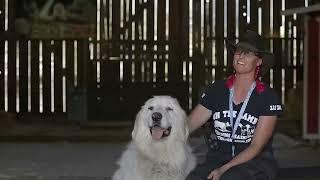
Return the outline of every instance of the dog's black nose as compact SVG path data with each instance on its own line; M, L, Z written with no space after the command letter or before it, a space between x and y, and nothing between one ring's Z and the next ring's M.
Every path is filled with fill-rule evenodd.
M152 117L153 121L158 122L162 119L162 114L158 112L154 112L152 115Z

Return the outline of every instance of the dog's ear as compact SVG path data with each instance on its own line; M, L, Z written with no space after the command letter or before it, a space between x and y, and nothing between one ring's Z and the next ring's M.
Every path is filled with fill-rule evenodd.
M138 137L139 127L142 126L138 124L141 123L139 120L141 117L140 116L141 112L137 112L139 113L137 114L135 119L134 126L131 136L132 136L132 139L136 140L137 135Z
M148 129L147 129L145 124L144 126L144 119L145 121L144 113L145 115L144 107L142 107L140 111L137 113L136 118L134 124L134 128L131 135L132 135L132 139L137 142L138 142L142 139L145 139L147 136Z

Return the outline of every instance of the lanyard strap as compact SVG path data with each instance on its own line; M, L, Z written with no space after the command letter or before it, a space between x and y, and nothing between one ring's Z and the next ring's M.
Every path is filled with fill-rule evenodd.
M234 137L237 129L240 123L240 121L242 118L244 112L246 108L251 95L253 91L256 86L256 82L253 82L253 83L250 88L250 90L249 90L242 106L238 115L236 119L235 124L233 124L233 114L234 116L233 107L233 100L234 90L233 86L230 90L229 99L229 112L230 118L229 118L232 129L231 135L230 137L232 140L232 156L234 156L234 151L235 147L233 143L234 141Z

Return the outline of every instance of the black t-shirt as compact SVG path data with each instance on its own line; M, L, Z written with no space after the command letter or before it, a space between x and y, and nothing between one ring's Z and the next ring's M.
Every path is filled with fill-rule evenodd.
M263 92L258 93L255 88L252 93L246 108L235 133L235 139L230 138L232 131L229 114L229 88L225 86L226 80L219 80L209 85L206 90L202 95L200 99L200 104L212 111L211 124L212 124L211 133L214 133L216 139L219 145L219 148L227 153L231 153L231 148L232 142L235 146L235 154L238 154L251 144L251 141L260 116L279 116L282 112L282 107L281 102L274 90L267 86ZM237 105L233 103L233 112L234 110L233 124L235 124L236 118L243 104L241 103ZM264 151L268 151L272 152L272 137L265 147Z

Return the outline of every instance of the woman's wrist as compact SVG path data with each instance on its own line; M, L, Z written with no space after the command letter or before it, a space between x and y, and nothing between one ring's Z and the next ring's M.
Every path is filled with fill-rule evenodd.
M220 167L220 169L222 172L223 173L227 171L227 170L231 168L230 164L228 163Z

